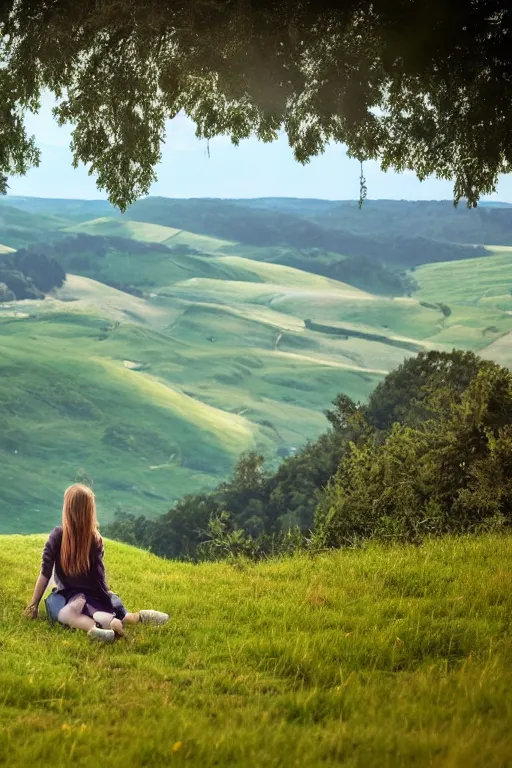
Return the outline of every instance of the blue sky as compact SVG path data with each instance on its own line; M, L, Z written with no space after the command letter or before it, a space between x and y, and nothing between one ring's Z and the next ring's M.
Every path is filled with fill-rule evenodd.
M356 199L359 195L359 164L347 157L342 145L330 145L323 154L304 167L296 162L284 136L272 144L263 144L254 139L248 139L235 148L225 136L211 141L209 159L205 142L195 138L193 123L181 114L168 124L162 162L157 169L158 179L149 194L171 197L256 197L275 196L335 199ZM42 161L40 167L31 171L24 177L10 177L10 195L91 199L107 197L105 193L97 189L94 179L83 166L75 170L71 164L70 138L71 128L57 126L51 113L52 102L46 97L39 115L28 115L26 121L29 132L34 134L42 151ZM369 198L407 199L411 200L450 199L452 195L452 183L431 178L421 184L412 173L382 173L376 163L366 163L365 170ZM512 202L512 176L501 178L497 194L488 199Z

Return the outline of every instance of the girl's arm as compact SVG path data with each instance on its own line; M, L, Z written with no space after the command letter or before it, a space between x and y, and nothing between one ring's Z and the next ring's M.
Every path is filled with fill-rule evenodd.
M28 606L26 608L23 614L26 618L37 618L39 604L49 582L49 578L40 573L36 583L32 599Z
M37 618L39 604L48 584L52 574L56 556L57 542L60 533L59 529L55 529L49 537L44 548L42 558L41 570L36 583L31 601L26 608L23 615L28 618Z
M113 595L108 586L105 569L103 558L104 558L104 547L102 538L99 535L97 543L97 555L95 563L96 578L99 590L103 593L107 600L112 604L111 596ZM113 605L112 608L114 610Z

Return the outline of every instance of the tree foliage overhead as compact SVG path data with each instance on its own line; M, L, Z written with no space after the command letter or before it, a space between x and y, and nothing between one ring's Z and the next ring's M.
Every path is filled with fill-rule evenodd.
M96 0L78 3L73 0L1 0L0 11L0 186L11 173L23 173L40 159L37 147L22 125L25 110L38 110L42 90L49 89L60 101L55 113L59 123L72 123L74 163L87 163L112 202L122 208L149 190L160 158L166 120L183 111L196 123L198 137L208 139L223 133L235 143L251 135L270 142L284 129L297 161L305 163L332 141L346 143L350 155L361 160L377 159L383 168L412 169L421 180L432 174L454 181L454 198L475 206L481 194L494 191L499 173L508 173L512 159L512 9L508 0L266 0Z

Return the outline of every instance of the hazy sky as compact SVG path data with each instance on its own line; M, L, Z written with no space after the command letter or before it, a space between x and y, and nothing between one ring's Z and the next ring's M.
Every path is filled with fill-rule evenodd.
M158 181L153 185L150 194L171 197L254 197L277 196L334 199L356 199L359 195L359 164L349 159L341 145L330 145L323 154L304 167L296 162L284 136L272 144L263 144L252 138L243 142L237 147L232 146L228 138L223 137L210 141L210 159L206 150L206 142L198 140L194 134L194 125L183 115L168 123L167 138L163 151L163 160L158 169ZM75 170L71 167L70 127L59 128L53 119L50 99L45 99L39 115L26 117L28 130L35 135L42 152L41 166L29 172L26 177L11 177L9 194L30 196L91 199L106 197L105 193L97 189L95 181L83 166ZM408 199L451 199L452 183L433 179L420 183L412 173L397 174L381 172L376 163L366 163L365 170L369 198ZM489 199L512 202L512 175L501 179L497 195Z

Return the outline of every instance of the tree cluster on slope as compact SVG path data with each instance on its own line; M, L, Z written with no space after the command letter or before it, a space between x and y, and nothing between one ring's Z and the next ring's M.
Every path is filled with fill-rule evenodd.
M404 363L376 388L367 405L357 404L341 393L326 414L331 426L329 431L283 462L275 473L265 472L263 457L253 454L242 456L231 478L211 493L187 496L165 515L152 521L120 512L108 529L108 535L149 548L157 554L173 558L200 559L235 553L257 557L282 552L298 546L333 547L353 545L370 538L418 541L425 535L476 530L486 526L511 525L512 497L512 372L467 352L424 352Z
M336 547L351 545L370 538L390 539L416 542L431 534L476 531L486 527L510 525L512 497L512 374L506 369L485 361L463 389L460 381L446 381L433 387L433 381L425 384L412 425L395 421L382 442L374 435L360 445L352 444L322 498L317 510L315 524L317 545Z
M24 249L11 254L3 254L0 259L0 285L4 285L5 289L0 288L0 301L6 301L30 299L39 299L57 287L61 287L65 279L65 273L61 266L53 259L36 249Z

